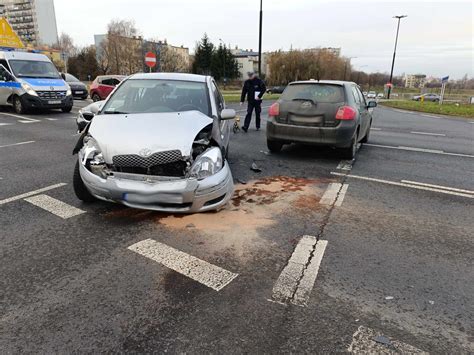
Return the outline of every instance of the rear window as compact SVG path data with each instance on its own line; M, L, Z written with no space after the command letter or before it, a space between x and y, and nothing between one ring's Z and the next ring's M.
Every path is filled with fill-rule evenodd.
M283 93L281 99L289 101L296 100L309 100L314 102L329 103L336 103L344 101L344 92L343 87L339 85L325 84L292 84L287 87Z

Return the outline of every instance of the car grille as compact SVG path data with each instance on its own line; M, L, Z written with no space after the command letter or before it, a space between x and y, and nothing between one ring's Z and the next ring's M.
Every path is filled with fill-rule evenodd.
M37 91L38 96L42 99L45 100L61 100L65 98L66 96L66 91Z
M163 152L155 153L148 157L144 157L137 155L118 155L113 157L113 162L115 170L120 172L138 174L158 176L178 177L182 177L186 174L187 164L183 159L181 152L178 150L172 150Z

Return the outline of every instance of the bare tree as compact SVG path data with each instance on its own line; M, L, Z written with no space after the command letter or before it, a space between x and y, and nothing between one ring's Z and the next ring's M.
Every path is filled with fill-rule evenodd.
M62 32L59 37L57 43L53 45L53 48L59 50L67 56L65 57L70 57L76 55L77 53L77 49L75 45L71 36L63 32Z

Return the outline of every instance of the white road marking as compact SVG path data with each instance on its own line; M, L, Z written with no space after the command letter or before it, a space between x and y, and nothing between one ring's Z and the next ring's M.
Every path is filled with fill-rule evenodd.
M470 190L461 189L457 188L449 187L444 186L418 182L407 180L401 180L402 183L405 183L413 185L423 186L446 190L470 194L474 194L474 191Z
M289 302L296 305L302 306L306 305L312 291L327 244L327 240L322 240L318 241L314 236L303 236L295 248L287 264L279 276L272 290L272 300L279 303L285 303Z
M429 354L413 346L385 336L381 333L364 326L359 326L357 330L353 335L351 343L347 350L348 352L356 354ZM381 343L385 341L389 342L387 344ZM379 342L375 341L380 338Z
M37 120L33 121L22 120L18 120L18 122L26 124L37 123L42 121Z
M328 186L319 203L323 205L330 205L341 206L346 192L348 188L348 184L334 183L330 183Z
M447 135L438 133L422 132L416 131L412 131L409 133L414 134L422 135L437 136L441 136L445 137Z
M353 178L363 180L375 182L383 183L391 185L403 187L407 187L422 190L436 192L453 195L457 196L470 198L474 198L474 194L470 194L457 192L444 189L433 188L426 186L420 186L406 183L387 180L368 177L353 175L349 175L335 172L331 172L332 175L341 176L345 176L349 178Z
M342 170L350 171L352 168L353 160L343 160L338 164L337 169Z
M40 120L34 119L27 117L19 115L9 113L1 112L0 111L0 115L4 115L21 119L21 120L33 122L40 122ZM21 122L23 121L18 121Z
M239 275L214 265L183 252L151 239L146 239L128 247L128 249L159 263L204 285L217 291L221 290Z
M46 118L46 120L51 121L56 121L59 119L55 118Z
M399 146L391 146L365 143L364 146L368 146L382 148L411 151L419 152L436 154L454 156L465 157L470 158L474 158L474 155L465 154L457 153L453 153L445 152L441 150L436 150L420 148L411 147Z
M1 148L15 146L27 144L33 143L36 141L26 141L24 142L15 143L1 146L0 147Z
M85 213L85 211L75 207L56 199L44 194L26 198L24 200L51 213L61 218L66 219Z
M382 129L381 128L371 127L371 130L376 131L381 131Z
M54 189L67 185L66 183L59 183L57 184L51 185L43 188L25 193L15 196L2 200L0 200L0 205L1 205L18 200L26 198L32 196Z
M0 123L0 127L1 126L13 125L13 123Z

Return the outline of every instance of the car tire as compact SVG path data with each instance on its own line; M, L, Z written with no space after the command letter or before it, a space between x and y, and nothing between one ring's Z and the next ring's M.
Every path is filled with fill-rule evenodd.
M361 143L368 143L370 135L370 132L372 121L369 126L366 134L362 140L361 139Z
M19 97L17 96L16 95L13 99L13 106L15 113L19 114L23 114L27 112L26 108Z
M77 161L75 166L73 178L73 185L74 191L76 195L81 201L89 203L94 202L96 199L87 189L80 175L79 166L79 161Z
M61 109L63 113L67 113L71 112L73 106L68 106L66 107L62 107Z
M355 158L356 153L357 149L357 135L355 135L352 140L350 146L346 148L342 148L341 151L341 155L343 159L351 160Z
M267 139L267 146L270 152L274 153L278 153L282 150L283 144L282 142L274 140L271 140Z
M92 95L92 98L93 102L101 101L101 99L99 95L95 93L95 94Z

